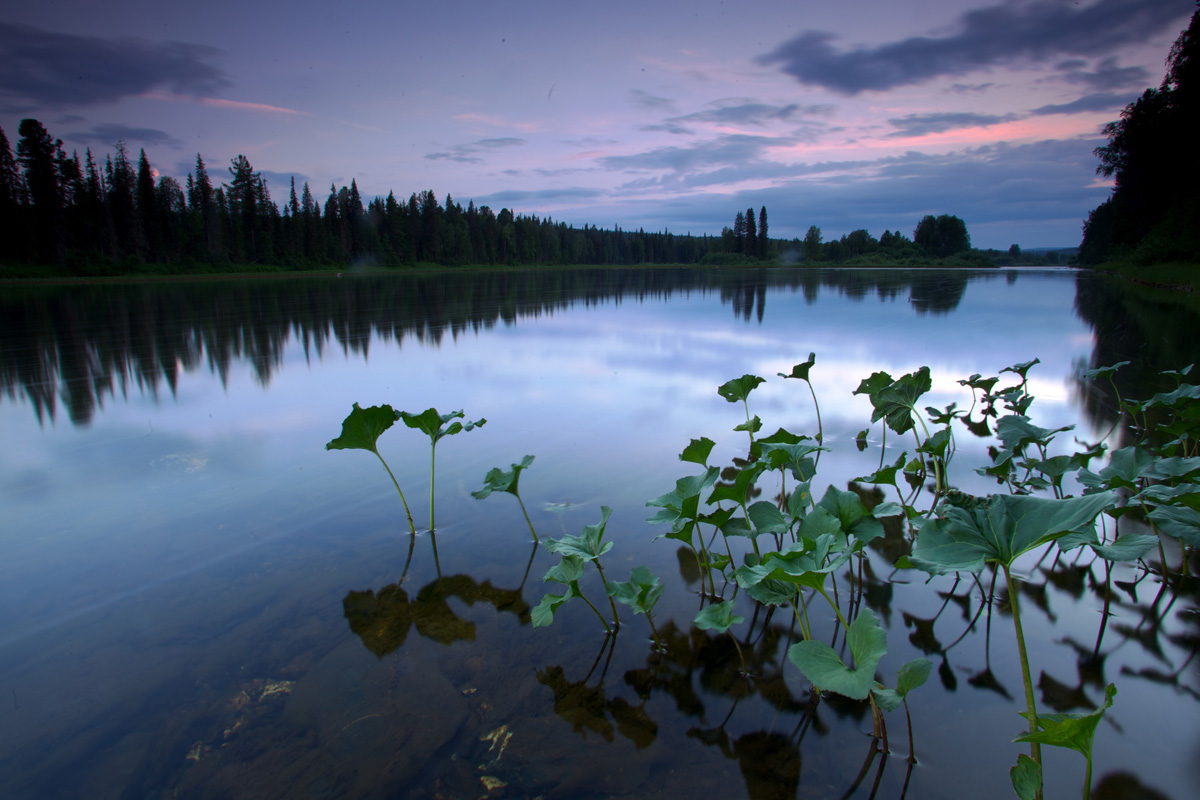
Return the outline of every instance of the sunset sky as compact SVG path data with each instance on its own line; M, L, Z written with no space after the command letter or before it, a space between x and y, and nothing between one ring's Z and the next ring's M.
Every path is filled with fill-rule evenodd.
M229 159L243 153L267 178L276 203L287 199L289 177L309 184L318 201L354 178L364 198L432 189L437 195L580 225L719 234L739 210L767 206L772 237L800 237L813 224L831 239L857 228L911 232L922 215L948 213L964 218L976 247L1077 246L1083 218L1110 190L1094 172L1101 127L1147 87L1160 84L1170 47L1197 6L1194 0L922 0L610 2L585 5L558 0L426 2L105 2L43 0L0 11L0 123L15 150L19 119L35 116L69 150L91 148L102 160L122 137L134 154L142 147L158 172L183 180L201 153L214 180L228 180Z

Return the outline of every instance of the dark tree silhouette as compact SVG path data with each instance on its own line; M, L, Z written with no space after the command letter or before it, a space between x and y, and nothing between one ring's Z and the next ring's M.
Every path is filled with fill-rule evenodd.
M1115 258L1142 263L1180 259L1196 261L1200 248L1200 150L1194 143L1200 121L1200 10L1196 11L1172 47L1167 62L1167 72L1160 87L1148 89L1122 111L1120 119L1103 128L1109 142L1093 151L1100 162L1096 173L1114 178L1114 189L1110 199L1092 212L1085 223L1079 261L1091 265Z

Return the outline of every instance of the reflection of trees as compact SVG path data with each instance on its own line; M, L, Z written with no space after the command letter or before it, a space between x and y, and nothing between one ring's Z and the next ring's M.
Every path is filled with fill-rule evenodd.
M157 394L164 386L173 393L181 374L207 366L224 384L236 359L249 362L259 383L268 384L290 342L298 341L309 359L335 344L345 353L367 354L373 336L401 343L406 337L437 346L444 339L571 307L609 301L659 299L679 294L716 292L745 321L764 319L767 290L798 290L812 303L822 286L852 297L894 298L909 291L917 311L947 312L960 301L967 278L961 273L938 271L871 270L659 269L572 269L411 272L353 278L296 278L9 288L0 297L0 390L10 398L26 397L42 422L56 418L60 402L73 424L87 424L107 398L134 390Z
M1117 420L1117 402L1108 379L1091 383L1082 378L1083 371L1126 361L1130 362L1115 374L1114 383L1123 398L1147 399L1157 391L1173 388L1162 384L1161 371L1178 369L1189 364L1200 364L1200 338L1195 335L1200 326L1196 313L1177 303L1154 299L1150 291L1118 279L1084 273L1077 276L1075 307L1078 316L1093 329L1095 342L1089 362L1078 366L1074 380L1085 416L1098 429L1106 428Z
M449 605L449 598L455 598L470 605L481 602L491 605L499 611L513 613L523 626L530 622L530 608L523 598L521 589L509 590L493 587L489 581L478 582L466 574L439 578L423 587L412 601L399 583L383 587L377 594L372 590L349 592L343 601L344 614L352 631L362 639L364 646L380 658L401 647L414 623L419 634L443 645L449 645L456 641L473 641L475 637L475 624L456 615Z

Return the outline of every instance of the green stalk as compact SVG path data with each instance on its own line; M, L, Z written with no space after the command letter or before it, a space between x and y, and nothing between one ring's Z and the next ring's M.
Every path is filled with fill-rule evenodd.
M577 596L584 600L592 609L596 614L606 629L607 634L611 635L613 633L613 629L591 601L584 595L580 592Z
M1017 587L1007 563L1002 563L1008 589L1010 606L1012 613L1018 646L1027 706L1027 714L1030 732L1035 733L1039 730L1036 705L1028 658L1020 615ZM1031 757L1041 771L1041 757L1040 744L1033 742L1029 744ZM1040 790L1036 797L1041 798Z
M652 616L649 610L646 610L646 615L654 637L656 649L660 652L666 652L662 645L661 639L655 625L654 624Z
M396 479L383 457L377 451L373 451L377 456L385 468L392 480L398 492L406 513L407 520L410 526L410 531L414 537L416 533L415 526L409 507Z
M811 382L806 380L813 398L818 424L818 431L817 438L818 444L823 444L823 429L818 402ZM818 451L817 458L818 460L821 454Z
M614 599L608 590L608 585L603 570L597 557L594 561L610 603L610 607L613 615L614 628L619 630L620 623Z
M849 624L838 607L838 606L829 596L823 588L818 588L819 593L827 600L834 611L840 623L848 630Z
M430 521L429 525L431 533L434 531L434 488L435 466L436 442L431 443L431 470L429 500L429 509Z
M518 495L516 495L522 511L536 543L541 543L534 529L522 500Z

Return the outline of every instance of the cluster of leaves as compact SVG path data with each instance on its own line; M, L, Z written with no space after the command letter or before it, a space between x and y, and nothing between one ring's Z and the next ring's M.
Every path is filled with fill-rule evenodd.
M1095 728L1117 692L1110 684L1102 707L1084 714L1038 714L1013 567L1023 555L1053 547L1064 553L1087 546L1102 560L1138 562L1157 545L1165 569L1162 537L1178 538L1183 549L1200 547L1200 386L1184 382L1192 368L1165 373L1175 388L1138 402L1116 396L1133 442L1112 451L1097 472L1088 467L1106 452L1105 444L1080 442L1058 454L1057 437L1073 427L1043 428L1032 422L1028 374L1038 360L1013 365L988 378L977 374L958 382L973 391L971 408L921 406L933 383L928 366L897 378L878 371L862 381L854 393L868 398L881 429L879 468L854 482L894 488L897 500L865 503L863 494L829 485L820 493L814 488L820 456L827 448L810 376L815 354L779 377L805 381L813 398L817 424L815 437L782 430L761 437L762 420L751 412L750 396L766 379L749 373L719 386L719 396L742 407L745 419L733 429L748 435L747 451L723 468L709 463L716 442L706 437L691 440L678 457L701 471L677 479L673 490L646 503L657 510L648 521L668 527L661 537L680 541L692 555L701 579L701 608L692 621L697 628L729 634L741 654L733 629L746 621L735 609L741 591L760 608L782 609L794 616L801 637L787 648L787 658L813 685L815 696L828 691L871 704L876 735L887 739L882 713L907 705L907 695L926 681L933 667L920 658L900 666L893 689L876 678L887 649L886 632L862 593L866 548L885 536L885 524L906 537L910 552L894 562L898 569L919 569L931 575L1003 571L1025 687L1027 731L1013 740L1031 745L1010 773L1015 791L1024 800L1041 797L1041 744L1077 750L1087 759L1087 798ZM663 647L651 612L663 594L663 583L645 567L636 567L627 582L609 580L601 562L614 545L604 540L612 509L603 507L601 520L574 535L544 541L547 550L561 557L543 578L564 588L544 596L530 614L535 627L550 625L564 604L577 597L591 608L610 635L619 631L618 602L647 617L658 648ZM377 437L398 419L429 434L433 450L440 439L485 423L461 423L462 412L410 415L387 406L360 409L357 405L329 449L358 448L376 453ZM956 425L996 441L978 475L994 479L1003 491L979 498L955 489L952 479ZM516 496L538 547L539 540L519 495L519 478L535 459L528 455L508 470L491 469L475 498L501 492ZM814 636L809 603L818 597L832 610L842 635L841 651ZM602 584L611 616L604 615L582 588L589 563ZM913 445L888 464L888 431ZM1110 380L1123 363L1086 372L1089 381ZM778 480L776 499L761 501L759 484ZM1150 530L1128 532L1124 521L1136 519ZM860 450L873 435L868 427L856 439ZM851 591L839 591L838 577L849 577Z
M431 532L435 530L434 519L434 486L436 445L444 438L485 425L486 419L475 421L464 421L464 412L460 410L440 415L434 407L417 414L393 409L390 405L374 406L364 409L354 402L350 415L344 420L341 435L326 444L326 450L359 449L374 453L386 470L401 498L412 534L416 534L415 524L402 490L391 469L377 447L379 437L397 421L403 420L407 427L422 431L429 437L431 445L430 477L429 528Z
M921 399L933 386L927 366L897 378L880 371L863 380L855 393L868 397L873 409L872 424L883 423L879 469L856 482L895 488L897 501L865 507L858 493L828 486L818 502L813 488L824 435L813 438L783 431L757 438L763 422L749 410L749 396L765 379L749 374L723 384L717 392L730 403L742 403L746 420L734 429L749 435L749 453L723 470L707 464L715 443L706 438L692 440L679 459L705 467L704 472L678 479L674 490L647 503L660 510L649 521L670 525L665 537L681 541L694 553L710 601L693 620L698 627L725 631L743 622L724 592L744 590L758 604L791 608L802 637L788 649L788 658L817 689L871 702L879 731L878 709L893 710L930 674L930 663L920 658L901 667L894 690L875 680L877 667L887 650L886 635L873 611L856 602L852 592L839 603L835 578L863 558L864 547L883 535L882 523L895 516L908 526L912 550L895 565L937 574L978 573L992 566L1005 574L1026 689L1028 732L1016 739L1032 746L1011 775L1019 797L1041 796L1040 744L1075 748L1087 758L1090 784L1092 731L1117 690L1110 685L1104 707L1084 715L1037 713L1012 567L1021 556L1051 546L1065 553L1084 546L1106 561L1139 561L1165 536L1177 537L1186 548L1200 545L1200 387L1182 383L1190 368L1171 373L1177 388L1140 402L1119 401L1140 440L1114 451L1103 469L1093 473L1087 467L1106 452L1103 443L1076 442L1069 452L1055 454L1055 439L1073 427L1041 428L1030 419L1029 373L1037 359L1008 367L993 377L972 376L959 382L972 390L974 401L969 409L922 407ZM997 442L990 450L991 462L975 472L995 479L1004 491L981 498L959 492L950 481L956 425ZM844 630L844 655L812 636L807 601L818 596L827 601ZM776 501L751 502L758 482L777 470L780 488ZM888 432L912 439L913 447L887 463ZM1151 527L1151 533L1124 532L1118 522L1131 512ZM785 376L807 380L813 356ZM1088 372L1087 379L1103 380L1123 365ZM860 449L865 449L869 428L857 436ZM730 540L748 542L739 556Z

